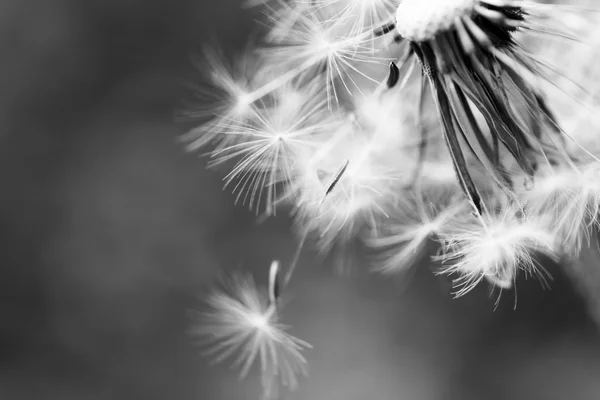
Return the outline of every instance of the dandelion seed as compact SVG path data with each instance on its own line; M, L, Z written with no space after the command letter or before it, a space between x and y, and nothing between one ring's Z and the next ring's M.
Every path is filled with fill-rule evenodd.
M327 185L324 197L322 203L324 202L327 195L334 189L336 185L342 177L348 166L349 162L349 160L344 160L342 164L339 169L334 175L331 182Z
M390 20L390 16L398 6L399 0L312 0L314 7L325 12L328 18L344 25L346 31L351 35L358 35L373 31Z
M286 38L298 23L299 19L306 15L311 14L317 10L312 0L298 0L294 1L276 0L272 0L272 4L268 4L263 10L270 24L265 39L267 43L278 43Z
M424 250L428 240L443 231L453 224L454 220L464 217L468 208L464 202L458 201L449 201L453 197L448 197L448 193L430 193L426 195L422 193L416 193L406 209L406 212L402 212L392 223L388 222L379 234L366 240L367 245L377 252L378 263L376 270L386 274L395 274L405 272L412 266Z
M224 136L235 136L234 144L220 146L211 154L212 162L208 165L215 166L230 160L237 160L235 166L225 178L225 186L232 186L237 201L257 209L261 202L265 202L267 210L274 212L278 198L277 185L281 182L285 188L292 182L297 164L304 158L309 157L321 144L320 136L339 123L336 117L327 110L327 101L317 83L303 82L301 88L296 81L277 89L265 100L258 102L252 115L243 124L232 124ZM263 189L268 191L263 199Z
M277 301L279 298L280 285L279 278L279 272L280 266L278 261L273 261L269 270L269 284L268 289L270 306L276 306Z
M496 215L485 214L479 218L473 218L464 222L462 226L453 228L441 233L440 238L444 248L444 254L435 258L442 262L441 274L458 274L459 278L455 282L457 298L471 291L483 278L502 289L513 287L519 269L531 276L538 276L544 285L548 276L536 259L536 255L542 254L556 260L554 247L555 237L539 220L522 215L519 209L509 205L500 210Z
M233 126L245 124L254 111L254 100L250 95L256 86L260 86L263 78L264 66L259 58L249 51L245 51L241 56L237 57L235 62L232 66L226 61L225 56L217 47L213 46L204 48L202 67L208 75L209 82L197 89L196 94L198 102L185 113L184 117L188 119L199 120L201 125L187 133L182 138L188 145L188 149L192 151L206 146L215 143L220 147L225 147L235 143L236 136L226 134Z
M312 348L309 344L287 333L288 326L281 324L278 319L278 309L270 302L268 293L258 289L250 275L237 274L232 276L230 280L224 282L223 288L217 290L210 295L206 301L211 310L199 316L199 324L191 330L192 334L211 347L206 354L214 357L214 362L221 363L228 359L234 358L233 366L241 369L240 378L246 377L254 363L258 360L263 381L272 383L275 377L285 386L292 390L297 387L299 374L306 375L306 360L301 352L308 348Z
M434 186L443 185L447 186L456 185L456 175L451 160L445 160L441 162L432 161L428 161L424 162L422 168L422 177L419 183L423 186Z
M592 229L600 228L600 163L592 162L577 167L573 166L565 166L557 168L548 168L545 173L537 178L534 187L530 190L522 190L520 195L527 207L529 213L537 216L558 233L562 248L571 255L578 255L585 240L589 244Z
M370 36L365 34L361 35L348 34L335 20L323 19L318 12L297 15L293 25L287 34L278 41L261 52L274 65L278 65L282 71L296 71L298 76L303 73L318 74L323 73L325 77L325 85L328 98L331 103L340 101L337 85L338 81L347 93L355 91L361 93L361 89L352 77L352 73L376 84L376 80L364 73L359 66L363 64L380 64L387 59L375 57L372 47L368 46ZM283 11L279 10L269 17L277 24L281 18L277 15L290 7L283 5ZM288 13L297 12L292 10Z

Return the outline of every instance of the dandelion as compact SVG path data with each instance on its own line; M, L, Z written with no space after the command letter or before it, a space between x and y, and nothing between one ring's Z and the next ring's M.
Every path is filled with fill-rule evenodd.
M246 377L255 362L259 362L263 382L274 383L272 378L277 377L281 384L293 390L298 386L298 375L307 375L306 362L302 352L311 345L287 333L289 327L279 321L279 307L269 299L271 295L265 290L258 289L250 275L236 274L223 283L223 287L212 293L207 300L210 311L199 315L198 325L191 330L191 334L197 337L204 343L212 347L206 353L214 358L214 362L220 363L230 358L234 359L233 366L241 369L240 378ZM266 386L265 392L273 389Z
M462 216L463 217L467 208L465 203L461 201L456 201L446 193L425 193L419 192L414 194L414 199L406 209L408 211L402 213L391 223L384 225L383 232L367 239L367 245L375 251L379 260L376 270L386 274L396 274L408 270L422 254L429 239L444 231Z
M497 213L484 215L479 218L471 218L459 226L453 227L443 232L439 236L443 246L443 254L435 258L442 263L441 274L460 275L455 282L456 288L455 295L459 297L469 292L485 278L494 285L502 289L511 288L514 284L519 270L524 271L527 275L540 277L544 285L548 276L535 257L542 254L556 260L554 247L555 237L538 219L524 215L520 209L513 205L504 205Z

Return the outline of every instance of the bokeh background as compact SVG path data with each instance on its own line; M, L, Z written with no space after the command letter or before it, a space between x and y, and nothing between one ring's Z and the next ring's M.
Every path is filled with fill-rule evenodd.
M0 399L229 400L258 398L258 379L240 380L227 366L211 367L186 333L192 322L186 312L199 307L199 300L219 271L243 268L263 279L271 259L290 260L296 243L285 216L258 226L251 212L233 206L233 196L221 190L220 173L205 171L205 160L185 152L177 138L191 126L175 122L174 115L186 93L185 83L200 77L190 58L208 38L216 38L227 51L243 46L254 26L252 13L239 7L239 0L3 0L0 4L0 348ZM551 290L545 290L535 281L518 282L518 306L514 309L514 293L505 293L497 306L484 285L462 299L452 300L446 284L433 276L424 262L409 285L356 270L342 277L307 248L291 288L293 300L286 315L295 335L313 344L314 350L307 352L311 374L288 399L365 400L600 399L600 339L583 301L560 267L547 265L554 277ZM590 252L579 263L585 266L598 265L598 257Z

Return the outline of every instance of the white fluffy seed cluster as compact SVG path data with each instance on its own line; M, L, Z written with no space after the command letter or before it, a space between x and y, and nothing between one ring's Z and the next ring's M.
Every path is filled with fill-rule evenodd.
M192 150L212 144L211 165L232 165L224 180L238 201L269 217L282 209L292 212L300 231L315 234L318 248L324 253L351 250L359 239L372 250L379 249L376 270L395 273L411 267L431 237L441 241L446 250L445 262L459 267L444 269L450 273L465 274L467 290L485 276L497 283L516 278L517 270L535 271L530 251L576 255L589 240L592 227L600 226L600 187L597 183L598 158L589 162L590 153L578 149L586 163L567 159L536 172L535 187L515 187L511 205L495 205L495 199L505 196L472 154L466 154L468 168L490 211L485 220L465 220L460 200L462 195L440 129L440 122L433 103L421 104L419 76L408 71L394 88L386 87L390 64L373 37L373 21L387 21L397 11L396 30L406 39L423 42L453 27L457 20L481 15L482 7L492 13L496 0L402 0L374 0L357 5L356 0L285 1L267 13L274 26L266 39L270 45L247 54L228 67L218 52L206 54L208 76L212 79L205 92L218 99L197 113L205 123L188 134ZM514 167L509 154L500 164ZM546 233L552 232L556 238L550 246ZM503 241L489 233L501 231ZM469 263L480 256L485 262ZM520 176L513 176L515 182L523 181Z
M396 15L396 29L401 36L406 39L415 42L423 42L431 39L441 32L449 30L454 24L456 19L464 16L468 16L472 14L479 0L404 0L398 7Z
M219 50L203 54L208 81L197 93L206 104L190 113L203 122L185 137L191 151L210 147L210 166L228 166L225 183L237 200L269 218L281 210L291 211L300 232L313 233L319 250L343 258L357 249L371 258L373 270L387 274L408 275L431 251L430 244L441 250L432 260L440 262L439 273L453 276L456 297L466 294L483 280L501 290L513 287L519 274L535 275L543 281L547 276L537 259L540 254L555 260L566 255L577 257L600 227L600 150L595 129L580 129L571 135L576 158L565 157L553 165L540 158L534 186L521 187L524 176L511 173L515 186L509 199L474 155L467 153L465 163L485 201L486 212L474 216L457 181L433 100L422 96L424 75L416 62L404 70L396 86L389 88L390 62L403 54L383 51L374 32L396 16L396 32L409 41L424 42L452 29L458 19L482 15L480 4L491 13L497 0L402 0L316 0L246 0L253 5L265 4L272 26L263 48L247 52L230 64ZM296 375L305 375L304 351L311 346L289 334L280 320L281 305L270 290L264 291L246 275L232 279L225 290L217 291L208 301L211 309L196 334L209 337L215 359L220 362L231 356L244 377L254 364L260 364L265 394L280 386L296 387ZM508 172L517 169L512 157L500 160ZM578 67L583 78L591 79L590 64ZM572 58L579 61L587 57L573 47ZM562 50L551 55L554 61L565 57ZM555 97L548 97L552 106L560 105ZM590 21L589 32L599 24Z

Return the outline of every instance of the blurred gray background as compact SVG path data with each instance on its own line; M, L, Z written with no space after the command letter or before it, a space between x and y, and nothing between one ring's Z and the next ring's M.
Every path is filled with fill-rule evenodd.
M0 233L0 399L60 399L229 400L257 398L257 379L240 380L226 365L211 368L186 334L191 322L185 312L199 307L199 300L218 271L243 268L264 277L271 258L291 259L295 243L285 217L257 226L251 213L233 206L233 197L222 190L219 172L205 172L205 161L184 151L177 138L191 126L174 122L174 115L186 93L183 82L200 78L190 58L211 35L230 50L242 46L253 28L253 13L240 9L238 0L5 0L0 3ZM514 311L514 293L505 293L497 309L484 286L464 298L452 301L445 286L423 265L408 286L357 270L340 278L326 262L317 261L309 248L301 259L298 274L291 288L294 299L286 316L296 335L316 347L307 353L311 374L288 399L408 400L489 399L600 399L600 340L580 298L558 268L548 265L555 278L551 290L543 291L538 281L519 281L518 306ZM597 257L592 255L581 262L597 264Z

